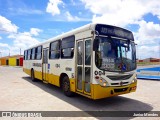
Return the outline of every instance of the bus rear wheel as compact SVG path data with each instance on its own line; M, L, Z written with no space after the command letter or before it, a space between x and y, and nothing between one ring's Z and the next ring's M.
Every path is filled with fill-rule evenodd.
M65 95L69 97L73 96L73 92L70 91L70 84L69 79L66 75L63 79L62 88Z
M36 82L36 79L34 74L34 70L32 68L31 73L31 80L34 82Z

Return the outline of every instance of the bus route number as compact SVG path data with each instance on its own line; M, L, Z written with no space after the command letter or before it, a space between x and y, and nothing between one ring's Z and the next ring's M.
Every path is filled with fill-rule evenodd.
M55 66L56 68L60 68L60 64L55 64Z

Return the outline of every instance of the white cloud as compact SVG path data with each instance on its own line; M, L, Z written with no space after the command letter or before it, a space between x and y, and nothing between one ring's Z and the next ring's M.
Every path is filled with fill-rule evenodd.
M160 41L160 24L155 24L152 22L148 22L147 24L147 22L143 20L139 22L140 27L137 33L133 34L135 35L136 44L137 42L139 45L148 44L158 43L157 39L158 40L159 39Z
M72 16L68 10L66 13L65 13L68 21L81 21L79 20L81 19L76 16Z
M148 22L148 23L145 21L141 21L139 25L140 25L139 33L143 33L143 35L149 38L155 39L156 38L160 38L160 24L155 24L152 22Z
M85 4L85 8L90 10L93 13L92 22L95 22L109 24L124 27L130 24L135 24L139 26L139 27L138 31L134 33L136 43L138 43L138 51L140 54L142 58L147 57L154 56L158 57L159 53L158 46L157 46L160 40L160 24L155 24L153 21L147 22L143 20L145 15L149 14L149 13L160 19L160 0L101 0L100 2L96 0L80 0Z
M30 47L36 44L40 43L37 39L32 36L32 35L34 35L29 32L24 32L22 33L12 34L8 36L8 38L12 38L13 39L13 43L12 45L8 45L8 48L6 49L10 50L10 55L11 55L19 54L20 52L20 48L22 52L20 53L23 54L23 51L29 47ZM7 53L5 54L8 55L8 51L6 50Z
M100 2L96 0L80 0L85 4L85 8L88 9L94 14L92 20L94 22L100 22L108 24L116 25L121 26L126 26L126 25L134 23L142 19L145 14L150 13L154 14L155 15L159 15L160 13L160 12L156 12L160 10L160 1L154 0L101 0Z
M2 39L1 35L0 38L1 39Z
M11 34L6 37L8 38L16 38L15 34Z
M9 10L9 15L34 15L32 14L40 15L44 14L44 12L40 10L34 8L30 8L25 5L20 6L22 5L20 5L17 7L18 6L14 7L16 6L8 8ZM16 9L15 10L15 8L16 8Z
M34 36L38 36L40 31L41 33L42 31L43 30L36 28L31 28L29 32L23 32L14 34L10 34L8 37L8 38L13 39L13 43L12 45L8 45L8 48L6 48L10 50L10 55L11 55L19 54L20 52L20 48L22 52L21 52L23 55L23 51L29 47L30 47L36 44L41 43L35 38L34 37ZM6 56L8 53L7 49L6 51L6 53L7 51Z
M5 33L16 33L18 29L18 27L16 25L11 23L11 21L2 16L0 16L0 32Z
M140 60L141 59L152 57L155 58L159 58L159 46L157 45L153 46L141 46L137 47L137 56Z
M2 57L8 55L9 51L9 47L10 47L8 44L4 43L0 43L0 57Z
M53 16L57 14L60 14L60 8L59 10L58 5L63 4L64 4L62 0L49 0L46 10L46 12L51 13Z
M35 9L27 8L28 7L24 8L18 8L14 11L17 12L14 14L20 14L18 15L24 14L22 15L27 14L43 14L43 11Z
M14 34L9 35L8 38L13 38L13 44L14 42L13 46L16 47L25 49L29 47L35 45L33 44L38 44L39 42L35 37L34 39L33 35L36 36L40 33L39 32L43 31L42 30L35 28L31 28L30 32L26 32Z
M24 33L20 33L17 35L16 36L14 40L14 46L16 47L25 49L29 47L35 45L33 44L37 44L40 42L38 40L34 38L26 32Z
M8 44L0 43L0 47L7 47L8 49L9 45Z
M135 42L138 44L137 47L137 57L141 59L150 57L154 57L159 58L159 51L160 35L160 24L155 24L152 22L147 22L143 20L139 22L140 28L139 27L138 32L134 33L135 38Z
M31 34L35 36L38 36L40 31L41 33L42 31L43 30L36 28L31 28L30 31Z

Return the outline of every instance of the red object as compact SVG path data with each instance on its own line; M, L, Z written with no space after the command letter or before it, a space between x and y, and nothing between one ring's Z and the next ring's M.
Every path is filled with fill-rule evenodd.
M20 58L19 59L19 66L23 66L23 57L22 57Z
M99 76L95 76L95 79L99 79Z
M158 59L154 59L156 60L150 60L150 62L159 62L160 60Z

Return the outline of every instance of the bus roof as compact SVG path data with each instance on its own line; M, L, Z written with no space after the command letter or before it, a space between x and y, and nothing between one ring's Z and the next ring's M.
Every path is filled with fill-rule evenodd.
M132 33L132 32L126 29L115 26L105 24L97 23L91 23L86 25L85 25L81 27L74 29L68 32L62 34L55 37L53 37L45 41L30 47L27 49L26 50L39 46L44 44L49 43L55 40L61 39L75 34L79 33L83 31L91 30L95 30L96 25L105 25L111 27L115 27L129 32Z

